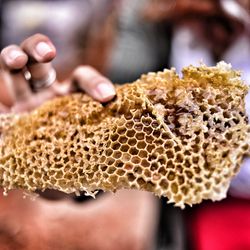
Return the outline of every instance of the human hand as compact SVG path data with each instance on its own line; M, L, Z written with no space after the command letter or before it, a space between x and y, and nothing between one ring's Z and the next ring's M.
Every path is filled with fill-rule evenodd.
M111 82L90 66L80 66L76 68L68 79L63 82L59 83L54 76L54 71L51 62L56 56L56 50L49 38L41 34L36 34L26 39L19 45L11 45L4 48L1 53L0 62L1 67L0 78L0 113L7 112L20 112L33 109L43 103L43 102L56 96L69 94L77 89L84 91L98 101L102 102L106 102L112 99L115 95L115 90ZM47 79L48 88L42 88L35 92L36 84L46 82ZM27 72L30 73L31 78L27 80Z
M34 201L22 198L23 192L15 189L6 197L0 196L0 249L75 249L116 249L118 244L121 249L151 249L156 222L157 206L155 198L150 194L137 191L120 191L115 197L109 194L105 194L97 200L79 204L72 199L66 199L54 201L47 200L40 197ZM110 100L115 96L115 89L109 80L89 66L80 66L61 84L55 78L53 84L36 92L32 91L37 81L45 80L53 69L51 63L56 54L56 49L48 37L38 34L27 39L18 46L12 45L3 49L0 58L1 63L0 82L0 112L20 112L32 109L49 99L59 95L63 95L73 92L77 88L83 91L102 103ZM31 73L31 80L27 80L24 75L25 69ZM134 228L133 225L141 225Z

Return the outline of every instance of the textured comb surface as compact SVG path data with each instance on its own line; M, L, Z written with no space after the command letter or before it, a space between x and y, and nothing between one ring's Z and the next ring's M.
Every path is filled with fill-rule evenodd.
M146 190L152 192L158 196L165 196L170 201L181 207L198 203L205 199L219 200L225 197L230 181L239 169L243 156L249 152L249 144L250 132L245 111L244 98L247 92L247 87L242 83L238 72L231 70L230 66L222 62L215 67L208 67L204 66L184 68L182 79L172 70L144 75L134 83L117 87L117 99L104 106L83 94L76 94L55 99L46 103L32 113L21 115L8 124L2 132L0 154L0 186L4 187L6 191L15 188L21 188L30 191L49 188L67 192L85 191L90 194L94 194L95 190L113 191L123 188Z

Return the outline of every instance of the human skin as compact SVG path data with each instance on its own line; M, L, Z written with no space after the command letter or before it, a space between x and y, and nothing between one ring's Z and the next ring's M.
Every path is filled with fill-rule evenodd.
M105 194L96 200L80 203L75 202L70 195L57 195L60 199L56 201L47 200L41 197L36 198L34 202L29 197L23 200L23 191L15 190L6 197L0 194L0 249L7 250L17 249L21 250L42 249L50 250L59 249L99 249L106 250L118 249L152 249L157 219L157 206L156 199L149 193L130 191L122 191L115 195ZM51 62L56 54L56 50L49 38L40 33L28 38L19 45L10 45L2 50L0 58L1 69L0 74L0 113L21 112L34 109L45 101L54 97L68 94L77 89L85 92L100 102L107 102L115 97L115 89L110 81L90 66L78 66L64 82L55 81L52 86L37 93L32 92L29 83L24 77L23 70L27 67L33 79L40 80L46 77L52 67Z
M104 194L96 200L92 200L82 203L77 203L72 200L67 199L56 201L51 201L38 197L34 201L29 198L23 199L22 191L12 191L7 197L0 196L0 249L5 250L19 249L20 250L48 250L63 249L68 250L75 249L88 250L92 249L99 250L108 250L117 249L118 245L120 250L135 249L152 249L158 217L157 215L158 207L155 198L150 193L135 191L120 191L116 194Z

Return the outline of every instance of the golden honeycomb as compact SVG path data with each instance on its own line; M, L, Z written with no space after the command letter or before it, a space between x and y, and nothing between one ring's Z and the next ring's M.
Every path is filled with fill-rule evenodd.
M220 61L215 67L200 66L184 68L182 79L177 75L174 69L156 73L149 73L133 83L117 87L117 95L116 99L104 105L83 94L76 94L51 100L30 113L16 115L1 116L2 121L0 147L0 185L6 191L18 188L28 191L51 189L59 190L67 193L83 191L94 196L96 190L113 191L120 189L136 189L149 191L158 196L163 196L180 207L199 203L204 199L219 200L225 197L232 177L238 172L243 156L249 154L250 130L246 116L244 99L248 89L241 80L240 73L231 69L230 65Z

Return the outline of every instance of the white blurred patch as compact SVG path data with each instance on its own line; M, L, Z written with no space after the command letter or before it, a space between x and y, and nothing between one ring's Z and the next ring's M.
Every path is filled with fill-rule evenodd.
M194 31L193 31L188 27L180 27L175 29L172 42L172 48L170 62L171 60L171 66L175 67L177 72L181 73L182 68L190 65L191 64L194 66L199 66L201 62L205 63L208 67L214 65L214 62L212 58L211 54L209 50L205 45L200 42L200 40Z

